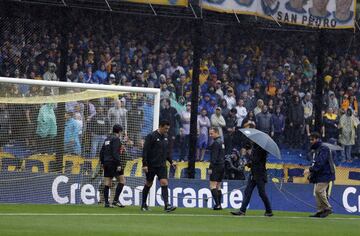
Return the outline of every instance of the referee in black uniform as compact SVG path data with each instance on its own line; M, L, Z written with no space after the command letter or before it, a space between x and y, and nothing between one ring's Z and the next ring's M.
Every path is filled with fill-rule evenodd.
M222 210L221 203L222 196L221 187L221 183L223 179L224 175L225 151L225 147L222 141L219 133L219 129L217 127L213 127L209 129L209 134L213 141L210 147L211 152L210 155L210 164L208 172L210 175L210 187L213 199L215 203L214 210Z
M146 136L143 151L143 168L142 168L146 175L146 182L143 189L142 196L142 202L141 211L148 211L149 209L146 203L147 197L153 181L156 174L160 182L161 190L162 197L165 205L164 209L167 213L173 211L177 208L172 206L168 203L168 176L167 171L166 160L169 161L172 166L175 167L176 163L172 161L169 146L169 142L167 134L169 130L170 126L170 122L166 120L162 120L159 124L159 128Z
M125 184L125 178L123 169L121 165L120 154L123 149L120 139L120 135L123 130L122 126L116 123L113 127L113 133L108 136L105 140L100 152L100 161L102 165L104 172L104 199L106 208L112 208L113 206L124 207L119 201L119 197ZM114 199L111 206L109 200L109 190L112 184L112 180L115 176L118 182L115 193Z

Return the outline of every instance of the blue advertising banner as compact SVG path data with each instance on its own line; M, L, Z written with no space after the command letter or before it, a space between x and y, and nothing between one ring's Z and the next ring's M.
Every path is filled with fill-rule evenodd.
M30 203L53 204L87 204L85 205L97 204L99 197L98 191L100 178L92 180L90 176L80 175L67 175L45 174L38 175L33 173L0 173L0 203ZM312 212L316 211L315 206L315 199L313 195L313 184L274 183L272 182L266 185L268 195L274 210ZM205 180L179 179L170 179L169 190L170 201L174 206L190 208L212 208L213 204L210 191L208 187L209 183ZM331 190L330 202L335 212L342 214L347 214L360 215L360 186L352 186L334 185ZM223 199L222 204L223 208L236 209L240 208L244 197L245 181L225 181L222 185ZM120 198L121 203L125 205L140 205L144 178L140 177L127 177L127 184L124 188ZM164 205L161 196L161 189L158 183L154 182L153 188L151 188L148 201L150 206L155 206ZM263 204L255 189L248 209L264 209Z

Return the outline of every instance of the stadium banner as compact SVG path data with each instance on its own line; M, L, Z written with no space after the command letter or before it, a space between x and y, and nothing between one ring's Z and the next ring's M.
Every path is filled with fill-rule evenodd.
M163 5L179 6L186 7L188 6L188 0L121 0L119 1L128 2L137 3L146 4Z
M29 203L52 204L81 204L90 205L97 204L99 198L99 194L98 190L101 178L93 179L88 175L75 175L67 174L62 175L52 174L20 173L0 172L0 203ZM269 197L274 210L281 211L292 211L315 212L315 199L313 195L314 186L310 184L278 183L271 182L266 186ZM189 208L212 208L213 204L209 187L209 182L205 180L183 179L170 179L169 188L169 195L171 204L175 206ZM330 202L336 213L345 214L360 215L360 186L350 186L336 185L331 188ZM223 181L222 186L223 197L222 208L235 209L240 208L244 197L245 181ZM121 203L125 205L133 205L138 206L141 202L141 193L145 179L142 177L127 177L127 183L120 197ZM157 180L154 182L149 195L149 206L162 206L161 189ZM249 206L250 209L264 209L263 203L255 190Z
M228 13L255 15L279 22L312 27L339 29L344 28L354 28L356 9L356 0L202 0L202 7L207 10Z

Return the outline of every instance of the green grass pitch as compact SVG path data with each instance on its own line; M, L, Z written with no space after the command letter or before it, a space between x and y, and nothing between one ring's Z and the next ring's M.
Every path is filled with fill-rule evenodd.
M164 213L161 207L153 207L150 212L141 212L139 207L133 207L106 209L100 206L70 205L40 205L0 204L0 236L17 235L25 236L30 235L59 235L63 236L82 235L86 236L95 235L109 236L114 235L165 235L169 236L176 235L186 236L197 235L263 235L272 236L299 235L303 236L316 235L336 236L349 235L360 235L360 216L338 215L334 214L324 219L308 218L309 213L285 212L274 211L275 216L271 218L262 216L264 211L257 211L249 210L246 217L238 217L230 215L230 210L214 211L210 209L188 209L182 208L170 213Z

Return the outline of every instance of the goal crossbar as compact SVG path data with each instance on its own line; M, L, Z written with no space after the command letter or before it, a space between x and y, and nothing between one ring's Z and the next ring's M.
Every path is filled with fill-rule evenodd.
M87 89L107 91L113 91L131 93L148 93L154 95L154 110L153 129L157 129L159 123L160 105L160 89L156 88L133 87L127 86L102 85L96 84L77 83L57 81L51 81L37 80L17 78L0 77L0 83L17 84L25 84L29 85L48 86L55 87L72 88Z

